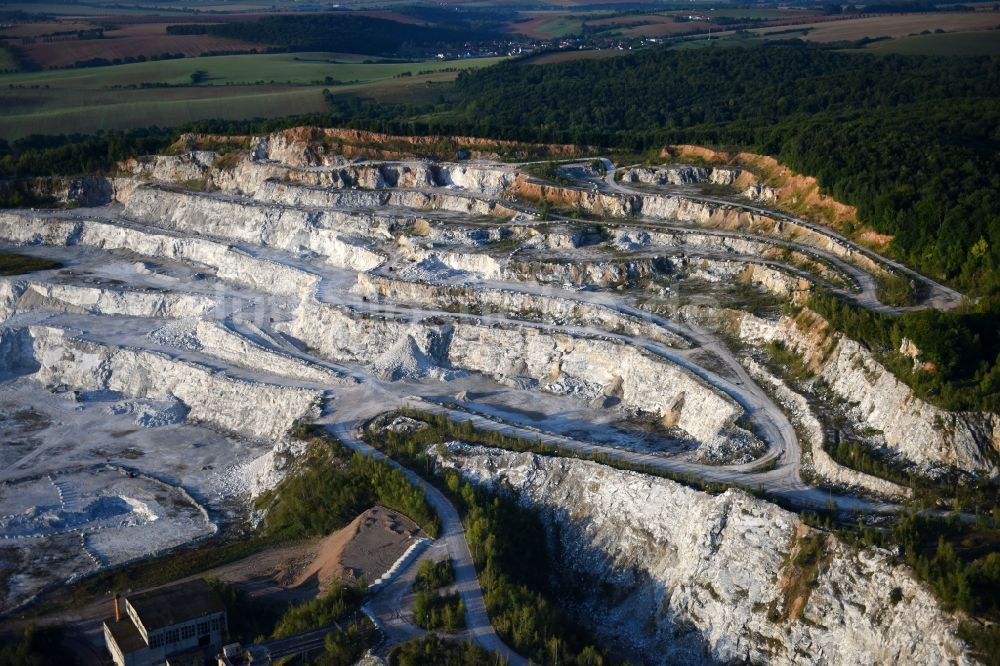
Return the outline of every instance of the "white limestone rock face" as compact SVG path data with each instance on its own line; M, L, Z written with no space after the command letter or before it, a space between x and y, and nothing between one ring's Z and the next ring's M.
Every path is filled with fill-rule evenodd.
M742 196L754 201L769 203L775 202L778 197L777 190L760 182L756 182L742 192Z
M635 167L625 170L622 175L623 182L630 183L643 183L657 185L690 185L702 183L709 183L721 185L731 185L735 183L742 173L741 169L720 167L702 167L686 166Z
M161 155L155 155L129 159L120 165L121 171L135 179L142 180L152 180L162 182L181 182L198 180L207 177L215 161L216 153L209 151L194 151L175 156Z
M109 250L125 250L151 257L183 260L201 264L214 269L218 278L272 294L301 296L319 281L317 276L284 264L255 256L225 244L201 238L146 231L131 227L95 220L35 216L27 211L0 212L0 237L16 244L31 245L40 244L60 246L80 245Z
M778 238L794 237L797 243L824 251L853 264L875 275L887 274L884 266L864 253L856 252L852 246L836 237L788 219L767 215L726 204L696 200L673 194L578 193L574 190L543 186L537 189L556 201L568 191L573 192L572 202L584 212L607 217L625 218L636 217L657 220L674 220L710 229L738 230ZM537 197L538 192L529 192Z
M968 471L989 471L992 467L988 453L990 449L1000 450L1000 416L991 413L948 412L923 401L875 359L871 352L857 342L839 334L827 335L821 319L809 313L817 326L803 328L790 316L772 322L744 313L733 313L728 326L742 341L759 346L774 341L781 342L810 362L831 391L851 406L849 412L858 422L881 432L888 447L905 459L922 467L949 466Z
M311 382L324 386L334 386L352 383L347 377L320 366L286 354L256 344L252 339L236 333L222 324L212 321L200 320L195 325L195 334L201 351L248 368L272 374Z
M240 201L202 194L143 187L133 193L124 211L128 217L177 231L208 235L229 240L272 247L295 253L306 251L324 256L330 264L342 268L362 271L369 270L380 264L384 258L359 242L349 241L323 224L322 216L316 213L287 207Z
M82 312L96 314L175 318L206 316L217 305L213 299L199 295L110 289L22 280L0 279L0 320L5 320L17 312L38 309L45 309L63 312Z
M346 308L320 303L308 297L297 307L295 317L287 326L287 332L326 357L339 362L361 362L390 380L427 376L448 377L448 370L480 372L495 377L498 381L535 386L551 393L575 395L586 399L617 398L623 410L657 416L667 427L676 427L705 446L702 459L710 463L747 462L764 449L756 437L734 423L744 412L736 402L679 366L620 342L577 337L527 327L501 328L465 323L435 323L366 316Z
M74 337L61 329L43 326L30 326L28 330L32 343L31 354L38 367L35 377L43 384L66 385L79 390L114 390L130 397L157 400L179 400L190 408L189 418L213 424L225 430L261 439L282 440L297 420L314 416L323 396L321 392L232 378L195 363L178 361L160 353L108 346ZM23 365L30 360L10 357L11 366ZM23 333L10 333L12 340L23 342ZM22 343L21 352L27 351Z
M548 323L588 326L612 332L635 336L644 336L668 346L687 347L687 343L678 335L638 317L618 312L612 308L554 296L513 291L504 289L449 287L420 282L398 280L369 274L359 274L357 285L352 291L376 299L383 299L452 310L468 310L478 312L498 311L512 316L544 321Z
M533 281L545 284L569 284L581 286L586 285L604 287L615 287L621 285L633 285L652 278L659 274L672 272L675 266L669 259L656 257L627 260L560 262L539 260L531 261L510 261L506 263L502 277L510 280Z
M509 187L518 175L508 167L490 166L485 167L451 164L434 165L435 181L437 185L453 187L484 196L496 196Z
M803 452L803 457L812 467L816 474L836 484L857 488L882 496L893 498L906 498L912 496L912 489L897 484L884 479L842 466L831 457L824 448L827 443L823 427L806 398L790 388L761 365L752 359L745 359L743 362L753 379L762 385L768 387L792 419L796 420L808 441L804 443L809 449Z
M570 605L601 640L645 664L681 663L858 664L974 664L955 632L957 624L913 578L904 567L894 566L885 553L872 550L854 551L828 536L816 583L794 619L783 619L767 611L784 605L792 544L811 532L794 514L733 489L715 497L666 480L573 459L547 457L451 443L443 454L430 450L441 466L456 468L469 481L511 493L522 505L536 509L557 548L550 553L573 600ZM898 586L904 599L893 606L888 592Z
M669 426L676 426L701 442L710 443L720 439L728 439L742 410L736 403L678 366L625 345L608 341L554 334L527 328L512 329L478 326L459 323L454 325L447 358L453 366L494 375L499 379L529 378L550 392L578 394L592 399L602 395L619 397L623 408L658 416Z

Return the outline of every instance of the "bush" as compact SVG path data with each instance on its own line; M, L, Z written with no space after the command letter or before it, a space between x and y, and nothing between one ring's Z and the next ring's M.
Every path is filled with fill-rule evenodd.
M422 560L419 564L417 570L414 588L418 590L435 590L453 583L455 579L453 562L449 558L438 562L434 562L430 560Z
M390 666L497 666L505 663L498 655L492 654L470 641L460 642L444 640L432 633L426 636L409 641L393 649L388 658Z
M402 472L387 463L352 452L325 435L312 437L305 457L277 487L259 500L260 505L268 507L265 522L268 533L288 538L325 535L350 523L357 515L376 504L380 504L400 512L414 520L428 535L437 536L440 524L437 515L427 502L422 491L412 485Z
M361 590L338 583L334 583L331 589L324 595L306 603L290 608L278 621L272 635L273 638L280 638L331 625L346 618L359 610L363 594Z
M427 589L418 589L415 600L414 617L416 624L422 628L431 630L440 629L453 634L466 626L465 620L466 610L464 603L457 593L443 595Z

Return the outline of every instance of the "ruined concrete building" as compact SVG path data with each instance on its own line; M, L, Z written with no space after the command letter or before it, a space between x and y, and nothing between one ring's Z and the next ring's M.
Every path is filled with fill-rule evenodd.
M197 666L208 663L220 652L227 625L227 618L225 608L219 596L204 579L198 579L115 599L115 616L104 621L103 626L106 643L116 666Z

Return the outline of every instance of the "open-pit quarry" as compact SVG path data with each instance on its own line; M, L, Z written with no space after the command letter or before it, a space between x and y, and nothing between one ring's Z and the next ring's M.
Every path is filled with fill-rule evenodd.
M583 594L567 605L615 650L638 662L711 662L973 663L951 617L910 574L878 552L831 542L812 596L789 596L788 560L811 529L785 508L826 507L876 516L896 511L911 489L841 465L825 450L833 437L852 437L914 474L989 473L996 465L1000 425L997 414L947 412L918 398L863 345L831 329L806 306L811 291L823 288L861 306L891 312L875 287L884 276L902 276L919 286L920 307L953 308L962 296L814 222L774 210L775 191L743 169L675 165L624 167L600 159L562 160L557 181L533 176L532 164L503 162L484 154L453 162L397 155L388 160L338 153L320 131L257 137L238 155L196 151L131 160L115 176L85 178L66 189L72 207L0 211L0 249L57 262L56 268L0 278L0 564L3 612L18 610L46 591L101 570L203 542L258 519L251 501L283 478L305 446L290 435L296 424L314 421L359 449L358 429L380 414L406 406L560 447L583 458L599 456L663 473L660 477L582 461L453 444L435 456L474 482L512 493L562 535L561 564L614 599ZM805 387L784 377L768 354L769 344L801 357L813 376ZM718 497L661 478L681 476L735 487ZM887 590L900 587L904 600L890 604ZM495 634L470 632L490 648Z

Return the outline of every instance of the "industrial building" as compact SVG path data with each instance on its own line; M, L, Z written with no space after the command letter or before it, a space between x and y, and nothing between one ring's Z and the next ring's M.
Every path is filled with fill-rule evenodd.
M214 662L222 648L227 629L227 619L224 605L215 590L202 578L123 597L115 596L115 616L104 621L104 634L107 647L117 666L202 666Z

